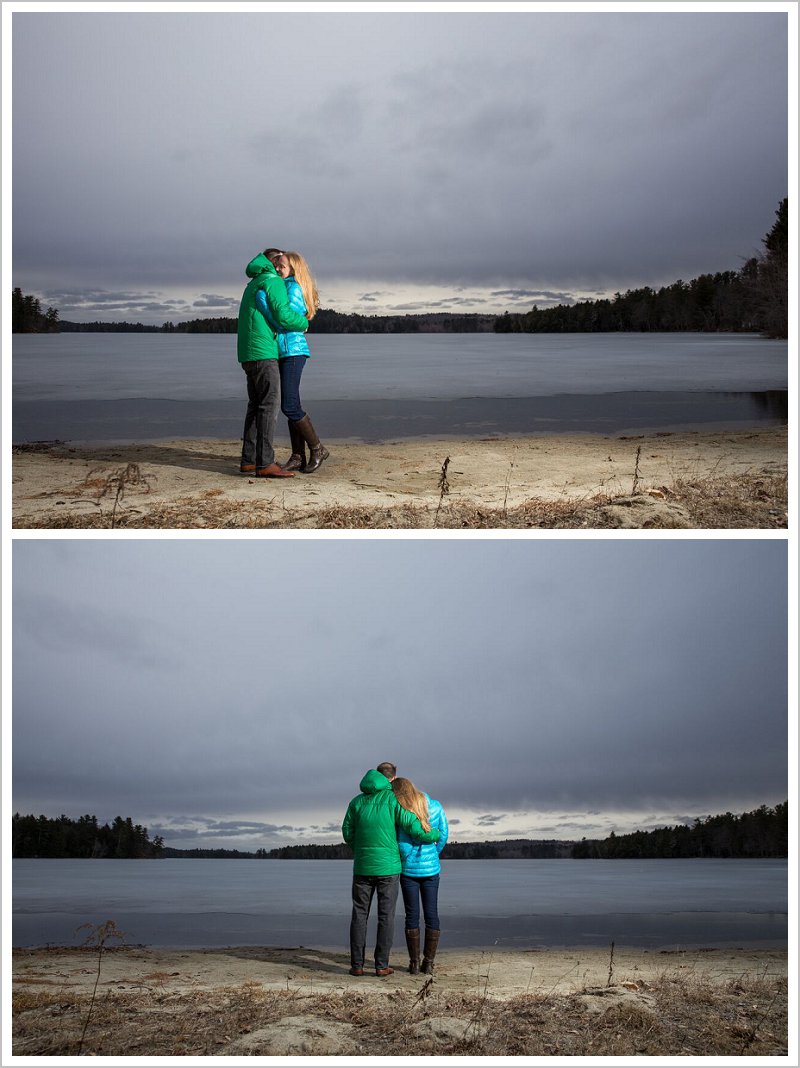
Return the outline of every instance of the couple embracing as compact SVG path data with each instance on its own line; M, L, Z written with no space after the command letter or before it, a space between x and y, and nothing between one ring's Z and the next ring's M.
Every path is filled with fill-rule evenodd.
M389 965L398 890L402 891L405 910L405 935L409 958L408 972L432 974L440 933L438 898L440 874L440 856L448 837L448 821L442 805L415 787L410 780L396 776L396 765L385 761L366 773L360 783L361 793L350 802L342 826L343 839L354 852L350 938L350 975L363 976L368 918L373 896L377 895L378 924L374 957L376 976L389 976L395 971ZM425 923L425 936L420 960L420 901Z
M249 279L240 303L237 331L237 356L247 378L248 403L244 427L240 471L258 477L294 477L297 471L310 474L315 471L330 454L320 441L313 426L300 401L300 379L310 352L304 332L320 306L317 288L307 263L300 253L268 248L247 264L246 273ZM282 465L276 464L273 439L279 405L288 422L292 451L289 461ZM305 453L306 444L310 450L308 460Z

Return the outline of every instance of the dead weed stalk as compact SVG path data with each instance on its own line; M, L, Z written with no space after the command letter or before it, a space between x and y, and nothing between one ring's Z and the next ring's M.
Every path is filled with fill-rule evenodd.
M445 496L449 494L450 488L447 472L450 462L450 458L448 455L442 465L438 483L440 494L434 520L434 526L438 525L438 517Z
M151 486L149 478L142 473L138 463L129 462L125 467L121 468L102 478L93 480L94 470L88 473L85 480L85 485L89 486L93 481L97 488L97 498L98 504L107 497L113 495L114 499L110 519L110 528L115 529L118 508L125 495L126 490L130 487L143 488L143 492L150 492Z
M126 936L117 926L114 920L108 920L101 924L87 923L79 926L77 930L89 930L83 944L97 949L97 972L88 1010L79 1043L78 1056L82 1054L85 1037L93 1011L101 973L102 957L108 943L114 940L124 945Z
M614 963L614 954L615 944L613 940L610 945L610 955L608 976L606 986L610 987L613 981Z
M513 458L510 462L509 468L506 474L504 489L503 514L507 517L507 504L511 481L511 478L514 466L514 462ZM516 455L516 451L512 455Z

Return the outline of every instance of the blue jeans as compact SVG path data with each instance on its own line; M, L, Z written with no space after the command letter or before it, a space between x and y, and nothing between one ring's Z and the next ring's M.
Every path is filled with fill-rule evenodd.
M281 389L281 412L288 419L295 422L303 419L306 414L301 404L299 389L301 376L307 359L306 355L281 357L279 361L279 366Z
M373 896L377 892L377 914L378 923L374 955L375 969L387 968L393 939L395 912L399 886L399 876L374 876L354 875L352 883L352 910L350 930L351 967L363 968L365 955L368 917Z
M440 924L438 910L438 897L440 874L432 876L419 878L401 875L400 882L405 909L405 926L409 931L420 927L420 899L426 927L435 930L440 930Z

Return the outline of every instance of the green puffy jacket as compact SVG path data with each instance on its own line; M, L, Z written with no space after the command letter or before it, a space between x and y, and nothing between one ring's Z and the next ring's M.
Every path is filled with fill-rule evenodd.
M279 359L279 352L275 333L256 304L256 294L258 290L264 290L273 319L282 328L289 331L307 331L308 319L290 307L284 282L266 256L259 254L246 266L246 274L251 279L244 291L239 309L237 335L237 354L239 363L264 359Z
M397 839L397 827L402 827L416 842L435 843L439 838L438 829L425 833L417 816L402 807L396 799L389 780L381 773L371 769L363 777L360 784L361 793L350 802L342 826L343 840L354 850L354 875L385 876L401 874L402 866Z

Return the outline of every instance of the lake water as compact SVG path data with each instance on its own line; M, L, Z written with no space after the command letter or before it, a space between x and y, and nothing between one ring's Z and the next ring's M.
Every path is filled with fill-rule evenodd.
M486 436L509 433L584 432L618 434L648 430L774 425L787 422L787 341L768 341L752 334L479 334L311 335L312 358L303 376L301 396L324 437L375 440L433 435ZM235 359L235 337L230 335L80 334L13 335L13 440L139 441L178 437L239 438L245 406L245 378Z
M443 930L451 947L589 945L633 945L654 948L701 946L785 946L787 938L787 860L560 860L470 861L443 861L439 906ZM114 920L130 943L188 948L229 945L328 946L347 944L352 864L348 861L284 861L179 859L150 861L14 860L13 865L13 945L81 944L87 933L75 931L82 924ZM402 942L402 902L398 906L396 938ZM374 936L374 905L369 937Z

